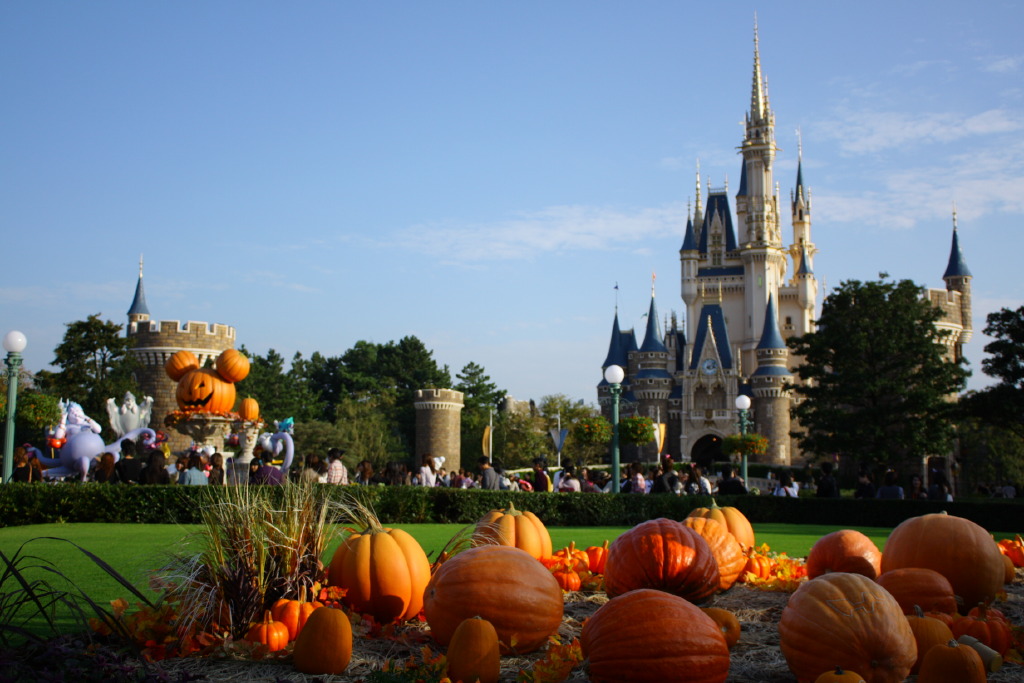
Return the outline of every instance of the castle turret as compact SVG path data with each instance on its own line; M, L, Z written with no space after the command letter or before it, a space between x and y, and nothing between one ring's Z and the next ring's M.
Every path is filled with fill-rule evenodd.
M792 376L787 367L788 349L779 331L777 310L774 294L769 299L766 309L762 334L756 349L758 367L750 379L754 396L755 422L759 433L768 438L769 446L766 456L767 462L789 465L791 456L790 443L790 412L791 397L786 385L792 381Z
M943 276L948 292L959 292L959 316L962 329L957 340L957 346L956 357L963 357L962 348L972 337L973 327L971 318L972 310L972 298L971 287L972 275L966 263L959 243L956 211L954 207L953 216L953 230L951 250L946 270Z
M419 463L426 454L434 458L443 458L446 469L451 471L467 465L461 463L461 412L464 406L464 393L449 389L427 389L415 391L413 403L416 414L416 452L415 462Z
M143 281L143 259L140 255L139 266L139 274L134 297L128 313L127 312L129 323L136 323L148 321L150 317L150 313L146 302Z
M663 340L661 335L653 287L644 340L639 349L629 354L629 376L631 391L638 404L637 411L641 416L650 417L657 423L666 422L669 414L669 397L672 387L672 376L669 370L670 353ZM656 456L656 448L648 444L643 450L648 457Z

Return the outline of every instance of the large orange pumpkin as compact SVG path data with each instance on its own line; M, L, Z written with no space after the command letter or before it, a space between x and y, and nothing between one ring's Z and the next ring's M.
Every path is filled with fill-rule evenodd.
M330 564L329 583L347 590L343 601L359 613L371 614L379 623L411 619L417 616L423 607L423 592L430 578L430 564L421 546L411 535L401 529L371 528L364 532L353 534L337 548Z
M256 399L248 397L243 399L239 410L239 416L243 421L250 422L255 422L259 420L259 405Z
M552 553L552 544L550 535L543 523L533 512L516 510L511 503L507 510L492 510L478 521L473 536L474 545L496 544L520 548L536 559L551 557Z
M881 567L883 572L908 567L922 567L932 569L946 577L962 601L960 609L965 611L980 602L991 602L1003 587L1004 569L998 548L992 538L982 527L964 518L939 513L910 518L898 525L889 536L884 548Z
M228 382L239 382L243 380L248 376L250 369L250 362L245 356L235 349L226 349L217 358L215 362L215 367L219 374Z
M752 548L755 544L755 535L750 522L741 511L734 507L728 506L720 507L713 501L710 508L704 507L694 509L689 513L688 517L708 517L724 524L740 544L744 551Z
M641 588L652 588L674 594L694 602L702 601L718 590L720 582L718 564L707 542L697 532L677 521L663 518L644 522L621 534L610 546L605 568L605 586L610 598Z
M877 583L887 590L897 601L905 614L914 614L916 605L926 612L941 612L954 615L957 611L957 601L951 585L944 576L933 570L924 568L909 567L884 572L876 579Z
M698 608L684 599L658 590L640 589L614 597L584 623L580 639L583 655L589 659L589 677L596 683L627 681L660 683L679 679L695 683L720 683L727 680L730 663L729 649L718 625Z
M738 579L746 564L746 559L739 543L732 534L728 532L724 525L711 518L688 517L681 523L697 532L707 542L718 565L720 579L719 588L723 591L728 590Z
M177 382L190 370L198 369L200 367L198 357L190 351L186 350L180 350L173 354L168 360L165 365L165 372L173 381Z
M556 580L542 564L523 550L506 546L488 545L468 549L455 555L437 568L424 593L424 612L434 638L442 645L448 645L456 629L465 619L478 616L490 622L497 632L502 652L529 653L545 645L549 636L557 632L563 618L563 593Z
M860 574L874 580L880 573L881 554L874 542L860 531L845 529L830 533L820 538L810 550L806 563L808 578L812 579L823 574L833 572L847 572Z
M217 371L207 368L189 370L179 379L176 394L177 403L182 409L208 413L230 412L234 407L236 396L236 390L234 384L224 381Z
M895 683L906 678L917 657L916 643L910 627L898 604L888 592L866 577L850 573L831 573L806 582L791 596L779 622L780 648L791 670L801 683L813 682L822 672L838 667L859 672L868 683Z

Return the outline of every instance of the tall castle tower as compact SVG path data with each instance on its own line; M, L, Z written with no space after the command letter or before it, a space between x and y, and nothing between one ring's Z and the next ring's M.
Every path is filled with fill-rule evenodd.
M152 321L146 302L143 281L143 263L140 257L138 280L133 300L128 313L127 336L136 340L131 352L140 364L136 379L143 394L154 398L151 427L155 429L163 429L163 418L170 412L177 409L176 392L176 383L167 376L164 367L168 359L179 350L191 350L198 358L201 366L214 359L224 350L235 347L235 328L225 325L191 321L183 323L176 320ZM166 430L172 451L184 450L191 445L189 438L172 430Z

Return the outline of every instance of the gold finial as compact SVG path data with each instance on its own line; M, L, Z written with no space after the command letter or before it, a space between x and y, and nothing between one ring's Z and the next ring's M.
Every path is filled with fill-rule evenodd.
M656 274L653 270L652 272L651 279L651 295L653 299L655 295L655 288Z
M953 228L955 232L957 229L957 214L956 203L954 199L953 206L952 214L953 222Z
M140 254L139 265L139 278L141 279L143 275L143 254Z

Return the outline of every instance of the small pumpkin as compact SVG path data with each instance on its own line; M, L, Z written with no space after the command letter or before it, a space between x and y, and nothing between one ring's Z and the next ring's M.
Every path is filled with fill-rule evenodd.
M834 671L829 671L822 674L815 680L815 683L866 683L859 673L849 671L845 671L840 667L836 667Z
M933 646L946 644L953 639L953 634L949 627L943 622L928 616L918 607L915 614L906 617L913 633L917 647L918 656L911 670L911 674L917 674L925 655Z
M252 625L246 635L246 640L265 645L269 651L275 651L284 648L289 641L288 629L283 623L273 620L270 610L266 610L263 620Z
M575 541L571 541L570 545L556 552L553 556L563 559L570 568L577 572L590 572L589 557L586 551L576 548Z
M956 640L950 640L947 644L935 646L926 654L921 665L917 681L921 683L984 683L986 679L985 668L980 656L970 647L961 645Z
M694 509L689 513L688 517L709 517L724 524L731 534L732 533L743 549L745 551L755 546L755 535L751 524L744 514L735 507L727 506L720 507L713 500L710 508L704 507Z
M453 634L447 651L448 671L448 678L454 681L489 683L498 683L500 672L500 650L497 632L490 622L479 617L473 617L460 623Z
M952 626L953 636L958 637L968 634L994 650L1001 656L1005 656L1013 642L1013 635L1004 617L994 615L989 617L989 609L983 604L977 607L971 614L955 621Z
M1002 555L1004 563L1004 584L1012 584L1015 579L1015 566L1010 557L1006 555Z
M722 633L728 647L731 651L740 638L741 632L741 626L737 617L731 612L722 608L712 607L702 607L702 612L711 618L716 624Z
M256 399L248 397L243 399L239 410L239 416L243 421L250 422L254 422L258 421L260 416L259 409L259 405Z
M915 606L919 606L924 612L941 612L954 615L957 611L958 603L951 584L943 575L931 569L915 567L907 567L884 572L876 579L877 583L888 591L897 601L905 614L915 614Z
M623 681L660 683L673 680L683 680L704 683L721 683L727 680L730 662L729 650L722 632L712 619L687 600L659 590L639 589L612 598L584 623L580 638L583 655L589 659L589 678L596 683L607 683Z
M562 590L569 591L578 591L581 589L582 581L580 574L571 566L565 561L561 561L552 568L551 572Z
M603 574L607 557L609 545L609 541L605 540L601 546L591 546L586 549L588 557L588 564L592 573L597 574Z
M1024 567L1024 538L1018 533L1014 539L1003 539L998 542L997 545L1001 553L1010 558L1015 567Z
M874 542L860 531L848 529L844 529L827 534L819 539L810 550L806 563L808 578L812 579L829 572L852 572L874 579L880 574L881 554Z
M294 640L303 628L312 612L323 605L319 601L306 602L307 592L306 586L301 586L298 600L282 598L275 602L271 609L272 618L286 625L289 635L289 640Z
M662 518L641 523L620 535L610 546L605 569L605 589L610 598L641 588L652 588L677 595L693 602L703 601L719 589L720 583L718 564L706 540L692 529L674 520Z
M898 604L888 592L866 577L851 573L834 573L823 575L800 586L789 599L778 625L780 648L791 670L801 682L812 682L824 671L830 671L836 666L859 672L865 679L874 683L904 681L917 658L917 649L913 633Z
M242 381L248 376L250 369L250 362L245 356L235 349L227 349L220 353L215 362L215 366L217 371L225 381L234 383Z
M351 626L348 616L343 610L322 606L313 611L296 639L293 654L294 666L299 672L310 675L339 675L345 671L351 660L353 643Z
M711 518L687 517L682 523L695 531L707 542L718 565L719 575L719 589L723 591L727 590L735 583L746 564L746 559L743 555L743 551L739 543L724 525Z
M772 568L773 564L772 559L764 555L757 553L751 549L747 552L745 564L743 570L737 580L743 582L747 580L747 575L750 574L755 578L766 579L771 576Z
M476 546L495 544L520 548L536 559L551 557L552 553L552 544L549 533L542 521L533 512L517 510L511 503L508 509L492 510L478 521L473 536L473 542Z

